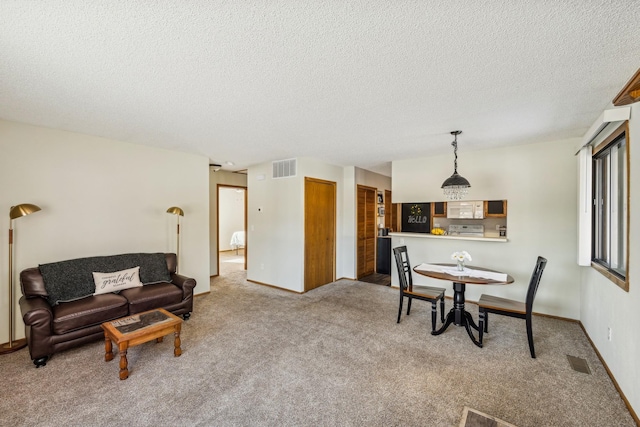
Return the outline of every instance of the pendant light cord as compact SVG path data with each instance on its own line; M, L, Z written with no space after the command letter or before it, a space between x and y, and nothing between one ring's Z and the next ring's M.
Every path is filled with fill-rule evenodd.
M455 134L454 139L454 140L451 144L454 148L454 174L457 174L457 134Z

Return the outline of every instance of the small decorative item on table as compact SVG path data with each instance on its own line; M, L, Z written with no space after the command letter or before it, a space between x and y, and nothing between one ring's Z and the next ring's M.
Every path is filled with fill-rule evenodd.
M451 258L457 262L457 267L458 271L462 271L464 270L464 266L465 260L472 261L472 259L470 255L467 251L457 251L459 252L454 252L451 256Z

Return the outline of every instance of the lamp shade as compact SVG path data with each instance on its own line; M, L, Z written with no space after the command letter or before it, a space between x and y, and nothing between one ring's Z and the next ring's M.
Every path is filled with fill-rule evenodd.
M457 173L454 173L451 177L447 178L443 183L441 188L452 187L470 187L470 182L469 184L468 180L461 176Z
M27 204L22 204L14 206L10 208L10 219L12 220L42 210L37 205L25 203Z
M183 211L180 207L174 206L169 208L168 208L166 212L172 214L182 216L184 216L184 212Z

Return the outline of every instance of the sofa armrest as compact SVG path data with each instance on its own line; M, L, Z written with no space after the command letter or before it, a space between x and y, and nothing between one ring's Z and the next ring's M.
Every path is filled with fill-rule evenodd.
M53 313L52 308L47 301L43 297L27 298L22 296L19 301L20 308L25 326L25 331L30 355L37 367L42 366L46 363L46 359L54 352L52 339L53 335Z
M183 300L193 295L193 290L197 284L195 279L180 275L181 274L172 273L171 276L173 284L181 288L183 292Z
M45 328L51 331L53 316L52 308L48 302L43 298L25 298L24 296L20 298L19 303L23 317L23 320L26 325L36 328Z

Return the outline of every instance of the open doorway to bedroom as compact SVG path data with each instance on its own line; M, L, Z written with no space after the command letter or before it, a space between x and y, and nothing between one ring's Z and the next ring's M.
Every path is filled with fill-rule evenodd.
M218 257L219 275L223 276L238 271L246 270L246 255L247 251L246 232L246 219L247 191L246 187L218 184L218 234Z

